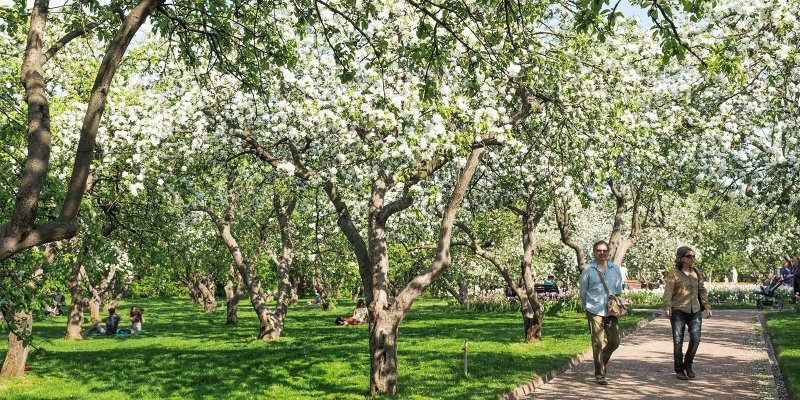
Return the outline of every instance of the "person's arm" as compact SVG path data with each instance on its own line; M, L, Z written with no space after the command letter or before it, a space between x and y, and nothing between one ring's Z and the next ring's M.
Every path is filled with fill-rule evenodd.
M617 267L618 275L618 279L616 280L615 285L614 291L617 295L621 295L623 290L622 273L621 269L618 265Z
M672 270L666 273L665 280L665 285L663 299L663 309L667 318L671 318L672 308L672 301L674 286L674 281L675 277Z
M579 280L579 290L581 302L582 306L585 308L587 303L586 296L587 298L588 282L588 272L593 268L586 266L581 273Z

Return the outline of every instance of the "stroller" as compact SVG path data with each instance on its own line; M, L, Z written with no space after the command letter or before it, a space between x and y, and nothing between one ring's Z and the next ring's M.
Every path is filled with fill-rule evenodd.
M779 299L775 298L776 292L782 283L780 277L774 276L771 281L767 282L758 289L754 291L754 294L759 295L756 302L757 310L763 310L767 306L772 306L773 309L780 310L783 308L783 302Z

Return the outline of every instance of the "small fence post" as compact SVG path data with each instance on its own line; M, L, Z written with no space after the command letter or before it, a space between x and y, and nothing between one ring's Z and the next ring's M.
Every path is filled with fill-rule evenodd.
M464 341L463 351L464 357L464 376L468 376L468 341L466 338Z

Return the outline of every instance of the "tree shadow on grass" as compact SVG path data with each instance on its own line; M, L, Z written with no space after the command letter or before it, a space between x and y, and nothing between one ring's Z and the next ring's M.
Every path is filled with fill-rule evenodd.
M204 398L229 398L232 393L244 392L257 397L263 397L265 391L274 387L301 393L310 388L335 398L362 392L366 389L366 385L332 379L326 371L321 371L319 366L335 360L349 371L356 371L365 377L369 371L366 357L352 356L361 353L358 344L344 345L328 348L323 352L302 352L295 348L286 348L285 344L279 341L244 349L196 349L161 347L153 344L133 349L112 349L89 351L69 351L47 352L35 361L37 369L56 371L63 370L68 365L68 377L83 383L90 392L102 393L110 387L139 398Z
M203 314L200 308L182 300L146 300L136 302L146 309L145 332L139 335L96 337L77 342L63 340L66 320L47 320L35 325L35 334L49 349L31 358L35 374L79 385L90 393L103 393L112 387L128 397L197 399L202 398L363 398L367 393L369 382L368 330L366 326L334 326L335 316L348 315L352 310L344 301L337 310L330 312L306 305L291 307L287 317L285 337L271 342L257 341L258 323L249 306L241 305L239 326L226 326L224 308L213 314ZM582 318L553 316L545 318L544 333L549 342L524 346L522 321L518 313L498 314L462 313L441 305L421 302L414 306L399 331L399 397L421 396L447 399L492 398L564 362L573 356L576 337L588 341L586 322ZM470 375L464 378L461 346L465 338L470 340ZM574 343L564 349L547 348L555 342L566 343ZM32 391L26 398L36 398L41 392Z

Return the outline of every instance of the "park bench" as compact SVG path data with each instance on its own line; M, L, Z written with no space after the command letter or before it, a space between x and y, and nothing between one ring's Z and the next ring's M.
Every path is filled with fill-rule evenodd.
M557 296L559 292L557 285L543 284L534 284L534 291L538 294L545 294L552 298Z
M643 289L644 285L638 280L627 280L623 283L630 289Z

